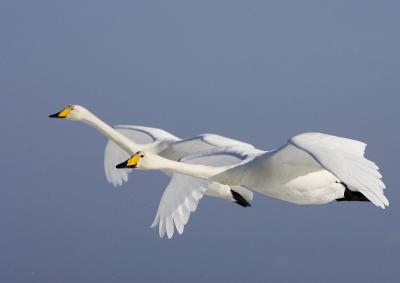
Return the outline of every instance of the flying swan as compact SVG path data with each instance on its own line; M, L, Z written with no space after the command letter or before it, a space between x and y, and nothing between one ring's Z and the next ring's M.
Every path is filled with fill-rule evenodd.
M67 120L78 121L85 123L95 128L109 139L105 148L104 161L104 168L107 181L116 187L128 181L128 175L131 170L119 170L115 168L116 164L126 159L138 151L145 151L150 153L157 154L167 159L178 160L189 154L200 151L222 146L240 145L245 148L254 149L252 145L218 135L210 134L204 134L183 140L161 129L140 126L126 125L120 125L112 127L104 122L84 107L79 105L70 105L58 112L48 116L51 118L62 118ZM253 198L253 193L247 189L238 186L232 187L216 183L210 184L192 177L172 173L168 171L163 172L169 176L173 175L167 187L167 196L169 191L179 191L189 186L204 190L205 195L221 198L225 200L233 202L245 207L250 205ZM189 196L196 203L202 195L195 193ZM225 164L233 164L240 160L230 159ZM194 206L186 207L190 210Z
M366 144L360 141L319 133L304 133L293 137L284 145L276 150L267 152L252 148L246 148L239 144L230 146L214 148L186 156L179 162L166 159L149 151L140 151L115 167L118 168L132 168L169 171L194 177L212 184L215 182L233 187L242 186L271 197L297 204L324 204L333 201L369 201L383 209L390 204L382 190L386 187L381 180L382 176L379 172L376 164L364 157ZM180 234L183 230L183 226L187 223L190 212L186 210L186 203L192 201L185 196L195 193L201 195L205 190L194 187L189 187L185 190L170 192L167 198L163 196L162 203L166 208L162 209L161 202L153 226L159 225L159 231L161 238L166 232L169 239L174 234L174 225ZM238 159L234 164L219 165L219 160Z

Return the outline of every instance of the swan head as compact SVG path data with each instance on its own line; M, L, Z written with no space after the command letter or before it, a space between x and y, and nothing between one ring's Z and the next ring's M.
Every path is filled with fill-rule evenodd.
M89 112L87 109L79 105L69 105L58 112L49 116L49 118L61 118L65 119L78 121L82 120L86 117Z
M163 162L165 159L155 154L149 152L139 151L138 152L125 161L115 166L119 169L128 168L135 168L147 170L157 170L162 169Z

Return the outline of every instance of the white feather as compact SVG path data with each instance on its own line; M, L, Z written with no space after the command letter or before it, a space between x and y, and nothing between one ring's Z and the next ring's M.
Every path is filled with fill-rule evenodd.
M233 201L231 195L229 186L214 184L210 187L210 183L206 180L177 173L174 173L161 198L155 218L151 226L152 228L158 225L164 225L168 219L172 218L179 233L183 233L184 227L187 223L191 212L195 211L201 198L205 194L222 198ZM256 149L246 144L247 145L237 145L229 147L223 147L215 148L191 154L181 158L182 162L187 162L193 164L200 164L218 166L237 164L251 154L258 152ZM235 191L242 194L250 203L253 197L252 192L244 188L235 187ZM173 234L172 227L166 228L168 238L171 238ZM230 199L226 198L226 190L229 190Z
M384 183L380 180L381 176L375 163L363 157L366 144L358 141L317 133L307 133L293 137L290 142L301 149L305 150L308 153L327 170L331 172L347 185L350 190L354 191L358 191L365 195L368 199L376 205L382 208L389 205L388 199L384 196L383 191L385 187Z

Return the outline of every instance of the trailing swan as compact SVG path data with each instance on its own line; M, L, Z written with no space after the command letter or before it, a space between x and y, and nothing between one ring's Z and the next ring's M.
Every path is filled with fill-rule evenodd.
M105 174L108 182L115 186L119 186L128 181L128 175L131 170L116 170L115 165L140 150L157 154L167 159L178 160L187 155L199 151L209 149L216 147L238 144L247 148L254 148L252 145L218 135L210 134L203 134L187 139L181 139L170 133L161 129L140 126L126 125L110 126L96 116L87 109L79 105L70 105L58 112L48 116L51 118L60 118L68 120L83 122L95 128L109 139L105 148L104 161ZM225 200L234 202L242 206L250 206L253 196L252 192L244 188L236 187L234 188L216 183L208 188L204 187L204 194L209 196L221 198ZM179 190L179 186L187 186L190 181L195 185L199 186L203 185L194 180L194 178L183 177L179 177L167 170L163 172L172 177L168 186L169 190ZM236 160L231 160L231 162L236 162ZM181 182L184 178L185 182Z

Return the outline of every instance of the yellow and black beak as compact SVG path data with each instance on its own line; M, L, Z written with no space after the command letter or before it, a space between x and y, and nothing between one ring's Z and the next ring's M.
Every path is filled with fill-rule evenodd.
M116 168L120 169L125 168L136 168L138 163L139 162L141 158L139 154L135 154L127 160L117 165L116 164Z
M50 115L49 114L49 118L66 118L69 114L71 112L72 108L73 107L69 106L65 108L57 113Z

